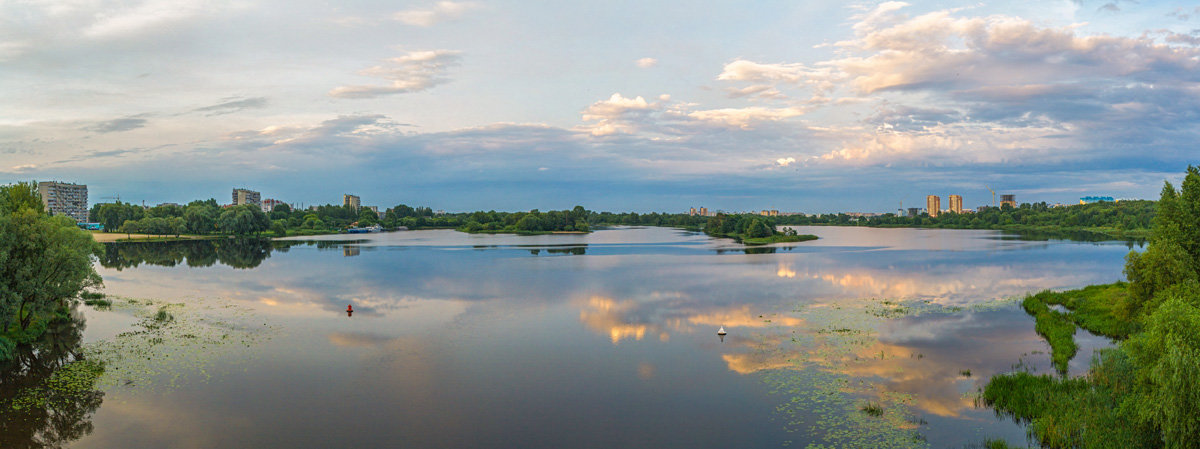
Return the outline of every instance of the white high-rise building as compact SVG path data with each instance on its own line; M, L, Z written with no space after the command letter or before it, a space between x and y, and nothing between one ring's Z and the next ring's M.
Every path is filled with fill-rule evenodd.
M62 215L70 217L78 222L89 222L88 197L87 185L57 182L38 182L38 191L41 197L46 211L54 215Z
M262 207L261 196L260 192L239 188L234 188L232 194L232 205L238 205L251 204Z

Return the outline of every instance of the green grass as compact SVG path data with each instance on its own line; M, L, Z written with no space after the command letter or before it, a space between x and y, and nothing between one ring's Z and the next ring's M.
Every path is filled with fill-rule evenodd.
M1035 331L1051 345L1052 361L1057 371L1061 374L1066 374L1069 361L1076 355L1078 348L1074 340L1076 325L1067 315L1050 309L1048 305L1036 296L1028 296L1022 301L1022 306L1027 313L1035 318Z
M1128 358L1120 350L1102 350L1100 356L1093 364L1088 376L1066 379L1020 372L995 376L986 385L980 399L986 404L996 409L997 413L1028 425L1027 430L1044 448L1111 448L1130 449L1163 447L1159 432L1138 422L1127 408L1120 405L1130 392L1130 384L1135 381Z
M753 245L760 245L776 243L796 242L800 242L819 239L814 235L810 235L806 234L802 235L793 235L777 234L768 237L754 238L746 238L742 239L742 244Z
M1026 297L1021 304L1024 310L1036 320L1035 330L1050 344L1052 351L1052 360L1058 372L1065 374L1068 362L1076 355L1078 348L1073 337L1077 326L1096 334L1116 339L1124 339L1141 330L1138 321L1123 317L1121 305L1129 295L1127 283L1118 282L1113 284L1095 285L1079 289L1060 292L1044 291ZM1064 313L1050 309L1049 305L1059 305L1068 310Z
M1079 326L1093 333L1117 339L1124 339L1140 330L1138 323L1122 314L1120 305L1126 301L1129 295L1128 284L1124 282L1090 286L1080 289L1058 292L1044 291L1032 296L1037 300L1048 305L1061 305L1070 311L1069 318Z
M993 439L989 439L984 442L982 447L986 449L1017 449L1019 448L1010 445L1004 440Z

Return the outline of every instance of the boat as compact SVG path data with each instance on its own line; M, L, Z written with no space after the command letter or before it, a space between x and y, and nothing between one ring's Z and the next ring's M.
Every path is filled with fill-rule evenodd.
M365 233L371 233L380 232L384 229L379 225L377 224L372 226L360 228L358 227L350 228L346 229L346 233L354 234Z
M717 332L717 335L722 336L726 335L727 334L722 325Z

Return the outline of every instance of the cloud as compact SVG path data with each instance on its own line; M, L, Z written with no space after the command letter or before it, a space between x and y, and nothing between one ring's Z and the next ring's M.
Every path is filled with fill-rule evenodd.
M462 2L442 1L436 3L433 7L426 9L412 9L400 11L393 15L394 19L403 23L415 26L428 27L441 22L458 19L468 11L478 8L478 4L471 2Z
M716 80L734 85L726 89L730 97L785 103L788 107L755 109L743 107L727 122L737 125L739 116L765 121L815 113L862 116L860 121L813 128L818 142L833 146L809 159L820 163L884 164L906 163L943 166L1008 163L1033 156L1046 163L1119 156L1136 137L1144 145L1196 137L1188 127L1192 111L1200 111L1200 51L1193 36L1163 30L1134 37L1082 34L1077 26L1045 27L1023 18L1001 15L977 17L963 16L961 10L941 10L914 16L904 14L908 4L889 1L854 17L853 38L833 43L833 58L814 62L758 62L740 58L726 64ZM1173 101L1159 96L1174 92ZM1164 128L1163 134L1143 131Z
M776 164L783 167L786 167L797 161L794 157L788 157L786 158L780 158L776 160ZM794 273L791 274L794 276Z
M267 98L263 97L252 97L254 98L234 99L228 99L220 103L208 106L193 109L192 112L196 112L203 113L208 116L213 116L229 114L249 109L260 109L265 108L268 104Z
M796 107L780 108L747 107L743 108L729 108L692 111L687 116L706 122L723 126L745 129L750 129L757 123L767 121L777 121L805 114L804 109Z
M83 130L101 134L128 131L144 127L146 126L147 120L143 118L135 117L124 117L100 122L84 127Z
M650 68L656 66L658 62L656 58L644 57L646 58L641 58L635 61L636 65L641 68Z
M115 4L110 4L94 13L94 22L82 29L83 36L91 38L110 38L134 35L150 29L161 29L194 17L236 7L236 2L229 1L189 0L144 0L139 2Z
M651 112L658 109L659 105L646 101L641 95L634 98L627 98L618 93L614 93L609 99L595 102L583 111L582 116L583 121L596 121L595 125L589 127L589 132L595 136L604 136L619 133L631 133L638 129L637 122L649 116Z
M451 81L444 76L448 68L459 64L461 60L460 52L451 50L428 50L424 51L414 51L398 57L389 59L384 64L372 67L359 72L361 75L383 79L391 82L391 85L357 85L337 87L329 92L330 96L342 98L370 98L401 93L420 92Z

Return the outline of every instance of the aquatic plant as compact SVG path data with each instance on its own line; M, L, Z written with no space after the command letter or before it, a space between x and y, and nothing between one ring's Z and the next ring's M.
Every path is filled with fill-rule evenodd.
M863 412L871 416L879 417L883 415L883 408L878 404L873 402L869 402L859 407L859 409Z
M130 330L109 339L85 346L83 352L89 359L102 361L108 369L99 381L103 388L125 388L137 391L163 387L174 387L196 379L208 379L212 374L212 362L218 355L226 361L223 365L228 367L235 348L249 348L272 335L276 327L263 322L249 309L218 300L192 299L187 303L165 303L147 299L120 298L112 303L115 313L129 313L141 317L140 321Z

